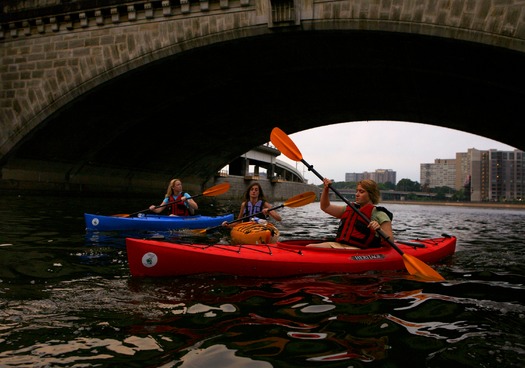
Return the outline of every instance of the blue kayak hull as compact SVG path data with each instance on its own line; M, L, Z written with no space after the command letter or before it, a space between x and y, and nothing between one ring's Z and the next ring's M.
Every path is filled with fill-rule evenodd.
M218 216L205 216L201 215L187 216L146 215L139 217L128 217L108 216L84 213L86 230L95 231L145 230L158 231L164 231L186 229L203 229L220 225L225 221L229 222L234 220L234 215L230 214Z

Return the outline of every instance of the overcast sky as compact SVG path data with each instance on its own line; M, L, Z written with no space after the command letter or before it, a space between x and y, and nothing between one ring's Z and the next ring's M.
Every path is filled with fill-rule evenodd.
M511 151L515 148L493 140L456 130L422 124L398 122L375 121L373 122L355 122L338 124L306 130L293 134L286 132L300 151L304 160L313 167L322 176L338 181L344 181L346 173L359 172L373 172L377 169L390 169L396 172L396 181L406 178L420 183L420 163L434 163L435 159L455 159L456 152L466 152L470 148L481 150L495 149L505 151ZM301 171L309 183L320 184L320 180L301 163L290 160L281 154L278 159L289 163Z

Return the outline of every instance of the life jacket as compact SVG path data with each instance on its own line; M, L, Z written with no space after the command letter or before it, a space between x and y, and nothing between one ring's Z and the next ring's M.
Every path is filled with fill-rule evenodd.
M177 203L173 203L168 207L168 211L173 215L180 216L189 216L190 212L188 208L183 201L178 201L183 197L183 193L181 192L177 197L171 196L170 195L169 202L175 202Z
M337 233L336 241L340 243L355 246L363 249L381 246L381 239L375 236L376 232L368 227L368 223L349 206L348 205L341 218L341 221ZM356 205L360 212L370 219L375 206L371 204L367 204L360 208Z
M264 203L266 203L262 200L258 200L254 205L250 200L248 200L245 205L244 212L242 217L253 216L262 219L266 219L266 216L262 213L261 213L264 207ZM245 222L249 221L251 220L247 219L242 222Z

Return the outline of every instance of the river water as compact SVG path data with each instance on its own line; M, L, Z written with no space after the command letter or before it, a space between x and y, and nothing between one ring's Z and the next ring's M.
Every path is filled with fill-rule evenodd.
M131 213L149 206L151 200L92 198L69 198L3 195L0 199L0 367L322 367L523 367L525 363L525 229L525 210L389 204L384 206L394 213L395 238L399 240L433 237L446 233L458 236L457 251L452 258L432 267L446 278L445 282L427 283L412 279L406 271L304 276L279 279L255 279L224 276L198 276L162 279L132 278L128 270L123 233L85 233L83 212L107 214ZM281 238L323 237L335 234L337 221L320 211L317 202L298 208L282 207ZM237 212L238 203L211 203L206 214ZM155 237L178 235L158 233Z

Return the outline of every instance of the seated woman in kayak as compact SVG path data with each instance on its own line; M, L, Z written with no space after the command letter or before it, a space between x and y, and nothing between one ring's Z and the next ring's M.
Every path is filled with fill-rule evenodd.
M248 187L243 196L244 200L241 205L239 214L237 219L245 218L244 222L250 221L252 216L253 217L265 220L270 217L277 221L281 221L282 219L281 215L275 211L268 211L268 209L272 208L272 205L267 201L260 183L254 182ZM223 222L222 226L229 226L228 222Z
M368 223L358 215L356 211L347 205L334 205L330 203L329 194L331 179L323 178L324 186L320 200L320 208L328 214L341 219L335 241L333 242L314 243L306 245L312 247L335 248L345 249L346 248L371 248L389 244L376 232L379 228L390 240L394 241L391 221L393 216L386 208L374 206L379 202L380 196L380 192L376 182L369 179L363 180L357 183L355 198L355 207L371 221Z
M184 193L182 187L182 183L180 179L172 179L168 186L166 194L164 199L159 206L151 205L149 208L151 212L160 213L166 208L167 208L171 216L186 216L193 215L198 208L197 204L188 193Z

